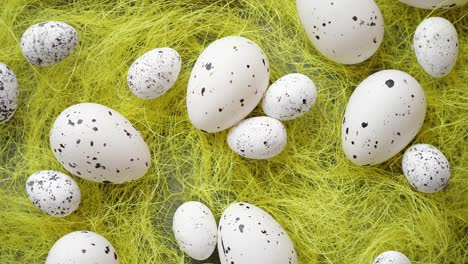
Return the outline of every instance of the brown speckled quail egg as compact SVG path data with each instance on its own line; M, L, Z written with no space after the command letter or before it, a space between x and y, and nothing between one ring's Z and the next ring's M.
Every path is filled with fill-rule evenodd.
M66 263L83 264L97 263L102 264L119 264L119 258L112 244L104 237L96 233L89 231L77 231L68 234L57 240L49 252L45 264L62 264Z
M175 83L179 75L181 67L181 58L177 51L171 48L159 48L147 52L137 59L131 66L128 72L127 78L127 82L130 89L135 95L143 99L152 99L160 97L170 89Z
M265 263L272 264L282 264L287 263L294 264L298 264L298 258L293 243L287 233L279 223L269 214L260 208L248 203L234 203L225 209L220 219L218 230L218 252L222 264L230 264L234 263L239 264Z
M210 209L205 205L199 202L191 201L183 204L176 210L173 220L173 232L178 243L182 250L192 258L198 260L204 260L211 256L215 249L217 238L217 226L216 221Z
M405 255L400 252L396 251L386 251L379 255L373 262L373 264L411 264L411 262Z
M14 73L6 64L0 63L0 124L4 123L10 120L13 116L17 109L18 97L18 84L17 79Z
M51 66L63 60L72 54L76 48L78 43L78 36L76 30L71 26L63 22L52 21L48 22L44 22L33 25L25 31L21 38L21 49L24 56L31 64L42 66Z
M462 6L468 3L468 0L400 0L400 2L405 3L405 4L419 8L426 9L446 9L458 7Z
M254 117L246 119L242 121L232 128L228 134L227 139L228 144L231 149L242 157L253 159L267 159L272 158L280 154L285 149L287 142L287 135L285 127L281 122L274 118L262 116L264 117Z
M403 171L410 185L421 192L428 193L433 193L442 190L447 184L451 176L450 167L448 160L442 152L433 146L428 144L418 144L409 148L404 154L402 164Z
M284 76L271 85L265 94L262 105L263 110L266 115L281 120L291 120L299 117L307 113L314 104L317 97L317 93L315 85L310 78L302 74L296 73Z

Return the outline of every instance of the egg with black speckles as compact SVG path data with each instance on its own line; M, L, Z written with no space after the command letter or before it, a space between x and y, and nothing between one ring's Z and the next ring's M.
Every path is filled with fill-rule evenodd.
M49 215L57 217L64 217L69 215L77 209L81 200L81 193L78 184L70 177L60 172L49 170L45 171L40 171L31 175L27 180L26 187L27 194L32 203L38 208Z
M89 231L75 231L64 236L55 242L48 254L45 264L55 264L72 263L81 264L88 263L111 264L119 264L119 258L112 244L104 237L96 233Z
M123 116L109 107L94 103L80 103L67 108L56 118L50 133L50 144L55 156L67 171L81 178L102 183L124 183L138 179L145 175L150 165L151 156L148 146L138 130Z
M16 76L12 70L4 63L0 63L0 124L6 123L8 121L12 118L17 109L18 99L18 95L19 91L18 88L18 84Z
M227 207L222 214L219 224L218 231L218 252L222 264L230 264L234 263L239 264L263 263L276 264L282 264L287 263L294 264L298 264L298 258L293 243L287 233L279 223L269 214L260 208L248 203L234 203Z
M71 26L63 22L53 21L48 22L44 22L33 25L24 32L21 38L21 49L24 56L31 64L42 66L51 66L63 60L71 55L75 50L78 44L78 35L76 30Z
M202 203L193 201L183 203L177 210L174 215L172 228L177 242L182 250L192 258L198 260L204 260L210 257L216 248L217 236L217 225L214 216L209 208Z
M329 59L342 64L355 64L363 62L372 56L379 48L383 39L384 33L384 18L377 4L372 0L355 0L351 1L347 0L322 1L300 0L296 0L297 9L303 28L316 49Z
M417 190L424 193L432 193L437 192L445 188L451 176L450 167L448 160L442 152L432 145L426 144L418 144L409 148L404 154L402 164L403 171L410 185L414 187Z
M450 73L456 62L459 48L458 37L457 31L451 22L441 17L432 17L423 21L418 27L414 36L413 47L418 61L422 68L430 75L437 78L443 77Z
M424 9L448 9L458 7L460 7L468 3L468 0L400 0L400 2L404 3L411 6Z
M242 121L232 128L228 134L227 139L228 144L231 149L238 154L243 157L251 159L270 159L280 154L285 149L287 142L287 133L285 127L281 122L274 118L264 116L260 117L254 117L246 119Z
M211 133L218 132L229 128L244 118L258 105L268 86L270 73L268 60L265 54L257 44L247 38L235 36L229 36L215 41L206 48L199 57L192 70L187 89L187 108L189 119L195 127L203 131Z
M384 70L373 74L360 83L351 96L346 108L342 125L342 143L345 154L353 163L360 165L373 165L381 163L391 158L401 151L416 135L422 126L426 112L426 99L423 89L417 80L407 73L397 70Z
M405 255L400 252L396 251L386 251L379 255L373 262L373 264L411 264L411 261Z
M284 76L271 85L265 94L262 104L263 111L268 116L281 120L291 120L302 116L308 112L315 103L317 96L316 88L314 82L308 77L302 74L296 73Z
M178 52L171 48L166 47L164 48L158 48L147 52L137 59L131 66L128 72L127 79L128 86L133 93L140 98L145 99L152 99L160 97L168 91L175 83L179 75L181 68L181 58Z

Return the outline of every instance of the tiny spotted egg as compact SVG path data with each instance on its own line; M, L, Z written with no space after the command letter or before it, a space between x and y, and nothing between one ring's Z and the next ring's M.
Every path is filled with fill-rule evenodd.
M462 6L468 3L468 0L400 0L400 2L404 3L411 6L424 9L448 9Z
M0 63L0 125L10 120L13 116L17 109L18 99L18 84L16 76L14 73L6 64Z
M396 251L388 251L381 253L373 262L373 264L411 264L411 261L405 255L400 252Z

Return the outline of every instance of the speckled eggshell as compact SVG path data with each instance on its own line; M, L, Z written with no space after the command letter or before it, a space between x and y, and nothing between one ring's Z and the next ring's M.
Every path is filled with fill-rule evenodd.
M0 124L4 123L10 120L13 116L17 109L18 97L18 84L17 79L14 73L6 64L0 63Z
M71 106L63 111L57 118L50 133L50 144L55 156L65 169L77 176L89 180L102 183L122 183L138 179L146 174L151 160L149 148L139 132L125 117L108 107L93 103L82 103Z
M371 57L378 49L382 41L384 34L384 19L378 6L373 0L336 0L330 1L322 0L318 1L304 0L296 0L297 8L302 25L311 41L318 51L328 58L336 62L344 64L354 64L362 62Z
M440 17L432 17L425 20L420 24L415 32L413 46L418 61L422 68L430 75L437 78L446 76L453 68L456 62L458 54L458 35L456 29L450 21Z
M31 175L26 182L26 189L28 197L35 206L44 212L52 216L59 217L64 217L69 215L77 209L81 200L81 193L78 184L70 177L60 172L48 170L49 171L40 171Z
M80 264L88 264L92 263L107 264L119 264L119 258L112 244L104 237L96 233L89 231L77 231L68 234L57 240L49 252L45 264L63 264L67 263Z
M411 186L421 192L428 193L433 193L442 190L447 184L451 176L449 162L443 153L433 146L428 144L418 144L411 147L405 152L402 163L403 172Z
M177 51L171 48L159 48L147 52L137 59L131 66L128 72L127 78L127 82L130 89L135 95L143 99L152 99L160 97L165 93L175 84L181 69L181 58Z
M373 165L381 163L394 156L410 143L422 126L426 111L426 101L424 91L416 79L404 72L396 70L385 70L375 73L367 78L355 89L348 102L344 116L342 127L342 143L346 156L354 163L360 165Z
M212 133L221 131L229 128L244 118L257 106L268 86L270 70L267 57L259 46L250 40L242 37L230 36L215 41L206 48L199 57L192 71L187 90L187 109L190 120L195 127L206 132Z
M265 94L262 105L263 110L266 115L281 120L291 120L299 117L307 113L314 104L317 97L317 93L315 85L311 79L303 74L296 73L284 76L271 85Z
M220 219L218 230L218 251L220 258L222 264L248 264L257 263L280 264L298 264L298 258L292 242L285 230L282 227L272 216L263 210L253 205L246 203L236 203L227 207L224 211Z
M186 253L192 258L198 260L204 260L211 256L215 249L217 240L217 226L216 221L210 209L205 205L199 202L192 201L182 204L176 211L173 220L173 231L176 239L179 245L185 253Z
M468 0L400 0L400 2L404 3L411 6L424 9L446 9L463 6L464 5L468 2Z
M31 64L42 66L51 66L63 60L73 53L77 46L78 42L78 36L76 30L71 26L63 22L52 21L50 22L45 22L36 24L27 29L21 37L21 49L24 56Z
M378 256L374 261L373 264L411 264L411 261L403 254L397 251L386 251Z
M276 119L269 117L253 117L242 121L230 130L227 139L228 144L231 149L242 157L253 159L267 159L272 158L280 154L285 149L287 142L287 134L284 125Z

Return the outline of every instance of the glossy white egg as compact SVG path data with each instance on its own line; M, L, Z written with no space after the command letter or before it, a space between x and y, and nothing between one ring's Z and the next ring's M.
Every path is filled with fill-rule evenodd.
M4 123L10 120L13 116L17 109L19 91L18 90L18 84L16 76L12 70L4 63L0 63L0 124Z
M396 251L386 251L381 254L374 260L373 264L411 264L411 262L405 255L400 252Z
M71 106L63 111L54 122L50 135L50 144L55 156L65 169L77 176L92 181L104 183L122 183L138 179L145 175L149 167L151 158L149 148L139 132L125 117L110 108L103 105L92 103L82 103Z
M119 258L112 244L104 237L96 233L89 231L77 231L68 234L57 240L49 252L45 264L62 264L66 263L81 264L99 263L100 264L119 264Z
M326 57L336 62L346 64L354 64L362 62L371 57L378 49L383 39L384 33L384 19L380 10L374 0L344 0L324 1L296 0L297 8L302 25L306 33L314 46Z
M287 263L294 264L298 264L298 258L292 242L287 233L279 223L269 214L263 210L253 205L246 203L234 203L225 209L220 219L218 230L218 252L222 264L230 264L234 263L239 264L265 263L272 264L282 264Z
M214 216L209 208L205 205L199 202L192 201L182 204L176 211L173 220L173 231L176 239L179 245L185 253L186 253L192 258L198 260L204 260L211 256L216 247L217 237L217 225Z
M76 30L71 26L63 22L52 21L48 22L44 22L33 25L25 31L21 38L21 49L24 56L31 64L42 66L51 66L63 60L72 54L76 48L78 43L78 36Z
M212 133L224 130L232 126L244 118L257 106L268 86L270 70L267 57L260 47L252 41L243 37L231 36L217 40L209 45L199 57L192 71L187 90L187 109L190 120L195 127L206 132Z
M425 9L446 9L458 7L465 5L468 1L468 0L400 0L400 2L404 3L411 6L420 8Z
M231 129L227 137L227 141L230 148L235 152L241 156L252 159L267 159L272 158L280 154L285 149L287 142L287 134L284 125L276 119L263 116L265 117L253 117L242 121Z
M266 115L281 120L291 120L302 116L310 110L315 103L317 96L316 88L314 82L308 77L302 74L297 73L284 76L271 85L265 94L262 105L263 110Z
M416 135L422 126L426 111L426 101L423 89L416 79L404 72L396 70L384 70L371 75L367 78L355 89L348 102L344 116L342 127L342 143L346 156L354 163L360 165L373 165L381 163L391 158L407 146Z
M175 83L179 75L181 67L181 58L177 51L171 48L159 48L147 52L137 59L131 66L128 72L127 78L127 82L130 89L135 95L143 99L152 99L160 97L170 89Z

